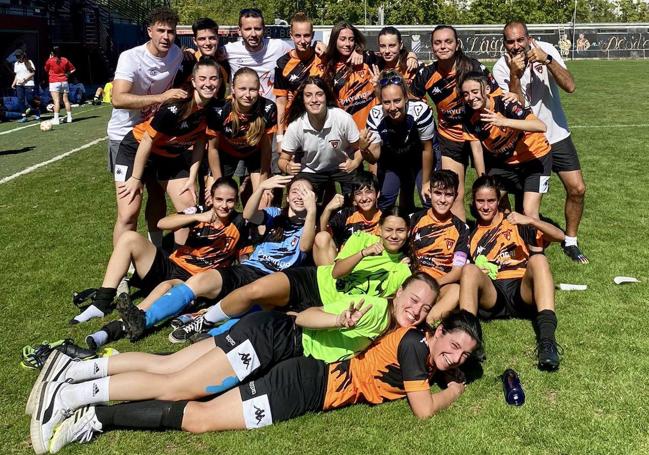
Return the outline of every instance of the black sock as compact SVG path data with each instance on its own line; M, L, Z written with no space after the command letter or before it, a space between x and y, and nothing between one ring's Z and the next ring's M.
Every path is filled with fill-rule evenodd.
M102 425L102 430L105 431L115 429L138 429L161 430L170 429L177 430L181 430L182 422L184 411L188 401L170 401L148 400L147 401L129 402L108 406L97 406L95 410L97 418Z
M545 339L555 341L555 332L558 324L556 315L554 311L550 310L543 310L537 313L536 320L536 324L538 333L538 337L539 341Z
M111 342L119 340L125 337L124 323L120 320L116 320L110 322L102 327L103 328L99 329L105 331L108 335L108 342Z

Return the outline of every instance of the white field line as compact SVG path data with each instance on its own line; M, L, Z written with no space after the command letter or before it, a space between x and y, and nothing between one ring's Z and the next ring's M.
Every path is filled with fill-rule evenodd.
M34 171L40 168L48 165L52 163L60 160L75 153L95 145L106 140L108 136L104 136L67 152L66 152L46 161L36 164L14 174L4 178L0 179L0 184L6 183L20 176L25 175Z
M6 131L0 132L0 136L3 135L22 130L28 128L36 126L37 126L41 123L37 120L36 123L34 123L24 126L14 128ZM79 115L99 109L100 109L105 106L100 106L89 109L77 111ZM48 120L52 118L47 118L49 119L45 119L43 120ZM66 117L61 117L62 120Z

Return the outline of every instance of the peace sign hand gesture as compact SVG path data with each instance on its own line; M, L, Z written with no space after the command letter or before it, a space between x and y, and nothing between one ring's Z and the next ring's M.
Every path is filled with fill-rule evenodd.
M351 328L355 327L362 317L372 308L372 304L363 305L365 303L364 299L360 299L358 303L350 302L349 308L340 313L337 318L337 327Z

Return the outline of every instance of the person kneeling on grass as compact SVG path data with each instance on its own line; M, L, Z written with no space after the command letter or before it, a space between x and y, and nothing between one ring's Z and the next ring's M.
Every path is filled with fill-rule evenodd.
M239 247L248 236L244 218L234 210L238 196L238 186L232 178L220 178L211 187L212 208L205 210L199 207L192 207L180 213L167 216L158 222L158 228L173 230L188 227L190 231L186 243L168 257L163 251L137 232L127 230L119 239L112 253L102 284L92 299L91 305L69 322L75 324L99 317L103 317L112 311L115 306L113 302L120 282L127 272L132 262L136 271L130 283L150 293L149 301L159 297L169 290L172 285L185 280L194 274L206 269L227 267L237 258Z
M228 320L227 325L236 324L236 318L252 310L256 304L266 309L279 309L299 311L312 307L317 307L347 296L366 295L380 297L388 297L394 294L410 274L409 259L403 252L407 247L408 222L394 212L384 212L379 223L382 232L379 237L359 231L349 239L334 264L316 267L295 267L265 276L228 294L196 319L170 333L171 342L185 342L200 332L212 329L217 323ZM207 274L188 279L186 284L198 296L211 297L215 284L207 279Z
M79 362L55 360L49 370L72 382L44 382L36 386L41 392L30 430L36 453L56 452L71 442L87 442L97 433L119 428L162 430L173 429L196 433L241 429L255 429L311 412L327 411L358 403L378 404L407 397L413 413L420 418L426 418L449 406L464 392L465 384L452 379L445 390L431 394L429 381L435 372L450 372L460 366L473 354L481 359L482 335L480 324L474 315L464 311L448 316L434 331L428 327L398 327L379 339L359 356L330 364L312 357L292 355L273 364L249 381L241 355L252 353L250 339L233 349L227 334L214 338L218 348L214 348L211 340L205 340L169 357L176 357L177 367L189 362L180 354L192 352L201 358L175 375L160 377L161 387L168 390L173 387L175 376L185 376L194 389L191 393L153 393L154 381L145 381L152 374L142 373L128 373L112 375L114 362L132 368L134 364L142 366L142 362L125 361L125 357L145 354L120 354L107 361ZM101 402L135 395L138 390L138 399L156 398L156 400L125 403L112 406L96 406ZM183 401L222 392L220 396L206 402ZM161 368L160 359L153 355L146 364L152 368ZM54 430L56 424L67 416L65 409L79 409ZM291 340L279 340L271 335L274 346ZM222 382L214 386L216 370ZM343 318L353 322L354 314L350 313ZM125 387L127 377L136 383ZM258 356L268 356L267 347ZM271 313L260 313L251 316L267 316ZM92 398L95 386L100 391ZM48 421L37 417L48 415ZM102 375L101 379L87 380Z
M518 317L533 319L537 334L538 368L545 370L558 370L560 362L559 352L555 337L557 323L554 298L554 283L547 258L542 254L541 241L563 241L564 232L549 223L514 212L506 215L498 209L501 195L496 179L490 176L482 176L476 180L473 186L473 205L477 218L477 225L470 237L470 255L473 264L466 264L462 270L460 282L460 308L487 319Z
M410 240L416 262L415 268L428 274L437 280L441 287L440 298L429 315L428 320L431 324L441 319L457 307L459 300L459 283L462 269L467 260L469 252L469 230L465 223L453 214L451 210L458 195L459 177L454 171L448 170L434 171L430 177L430 193L431 208L416 213L411 216L411 223Z
M320 218L320 231L316 236L313 249L313 256L316 266L333 264L339 249L354 233L360 231L376 235L380 235L380 228L379 223L382 213L377 206L377 201L379 193L378 178L369 171L359 170L352 180L352 199L353 207L343 207L345 197L337 193L324 208Z

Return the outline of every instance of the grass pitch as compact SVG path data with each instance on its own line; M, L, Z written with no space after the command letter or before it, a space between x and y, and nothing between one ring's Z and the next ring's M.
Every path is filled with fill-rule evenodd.
M555 244L547 252L556 282L588 284L587 292L557 292L558 341L565 348L560 371L551 374L538 371L535 365L533 329L528 321L500 321L484 325L488 357L482 378L469 386L455 406L425 422L414 419L405 400L375 407L361 405L339 411L311 415L253 432L235 432L194 436L180 433L112 432L87 445L73 444L64 453L218 453L239 454L294 453L333 454L337 453L416 454L430 453L569 454L649 453L647 385L649 374L649 342L646 335L649 269L649 249L644 242L649 226L646 206L649 160L649 102L645 96L647 61L581 61L568 64L577 82L577 92L562 96L587 182L586 208L580 231L580 243L591 262L588 266L572 265ZM114 191L111 176L105 171L106 145L104 141L0 186L0 241L2 272L0 276L0 357L3 367L0 373L0 445L3 453L31 453L27 416L23 415L24 403L37 374L18 366L21 346L71 336L81 343L86 334L101 326L100 320L71 328L66 323L76 312L70 301L71 291L99 285L111 250L111 233L115 214ZM85 107L74 112L75 122L42 134L37 126L1 134L25 125L0 124L0 179L103 137L110 108ZM520 409L505 405L498 376L508 366L519 371L528 399ZM563 224L563 190L557 177L552 178L550 194L543 201L543 214ZM172 351L164 330L134 345L125 340L115 345L118 350ZM612 280L615 275L630 275L642 280L639 284L616 286Z

